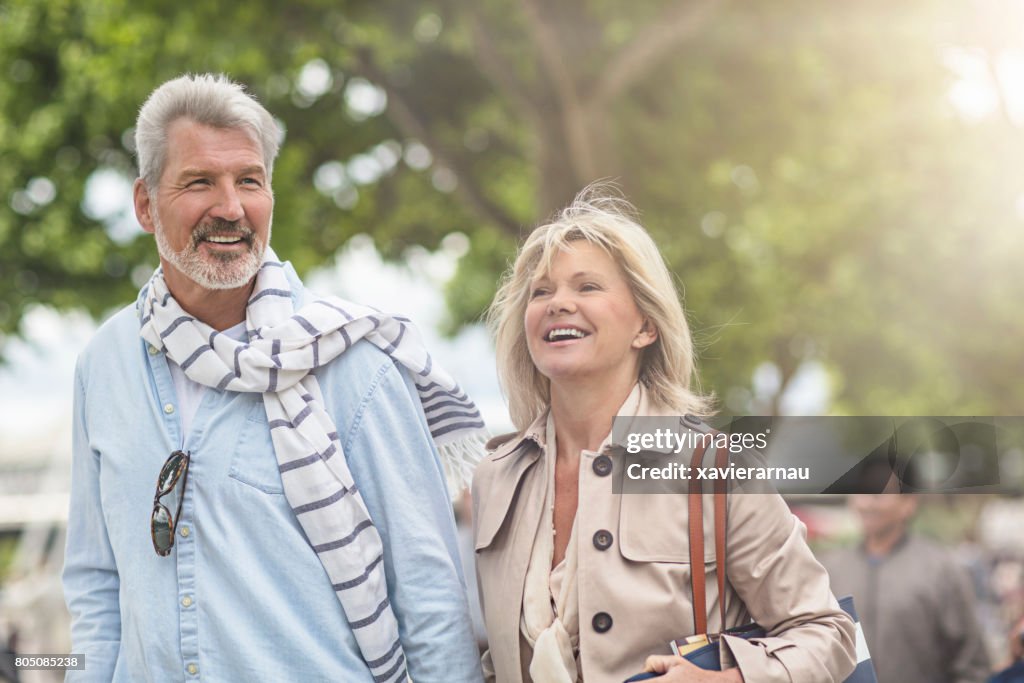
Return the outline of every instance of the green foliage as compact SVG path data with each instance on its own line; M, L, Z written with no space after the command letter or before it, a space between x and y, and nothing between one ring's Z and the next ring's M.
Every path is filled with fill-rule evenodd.
M104 169L134 178L129 133L138 107L155 85L186 71L225 71L248 86L286 126L287 137L275 171L275 249L305 271L326 261L356 233L369 233L385 257L399 260L410 246L434 248L451 232L467 234L471 245L447 291L452 330L479 317L522 235L590 180L617 177L685 288L685 301L701 347L703 384L735 411L778 409L749 399L752 370L767 362L777 367L785 384L809 361L822 362L833 379L836 411L854 413L1014 414L1024 408L1024 392L1014 374L1024 322L1015 305L1024 297L1021 183L1016 165L1024 146L1020 124L1004 108L977 123L960 116L947 96L956 78L945 63L950 46L968 47L992 62L1001 46L979 43L1001 19L937 0L840 4L796 0L762 3L572 0L559 3L439 0L433 3L296 1L286 11L265 0L238 5L2 0L0 10L0 264L0 332L15 333L25 307L37 302L100 313L131 298L139 278L156 260L149 236L120 233L83 209L88 180ZM370 116L349 104L362 79L387 91L387 110ZM331 87L310 95L300 84L311 63L327 68ZM359 177L359 164L377 165L377 176Z
M7 579L13 559L17 550L19 539L17 535L9 534L0 535L0 585Z

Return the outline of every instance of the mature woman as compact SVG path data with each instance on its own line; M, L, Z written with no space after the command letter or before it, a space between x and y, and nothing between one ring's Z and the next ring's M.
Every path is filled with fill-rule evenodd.
M752 641L726 636L722 650L726 671L706 672L671 654L668 642L694 633L686 499L677 495L613 494L614 459L628 457L613 447L611 429L614 416L708 414L706 401L691 390L694 360L690 333L669 272L649 235L631 218L628 203L587 189L552 222L532 232L500 287L489 316L495 334L500 376L518 434L495 439L474 478L475 534L478 574L489 643L483 662L489 679L505 683L618 683L645 668L665 673L663 681L840 681L853 669L854 627L830 593L827 575L806 546L803 527L777 495L729 495L725 628L755 620L769 631L769 637ZM716 581L707 582L708 631L721 632Z

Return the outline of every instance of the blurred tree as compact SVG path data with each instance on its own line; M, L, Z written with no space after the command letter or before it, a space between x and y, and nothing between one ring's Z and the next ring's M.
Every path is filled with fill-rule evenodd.
M275 171L275 248L302 272L327 260L355 233L369 233L385 257L400 258L414 245L435 249L451 232L467 234L469 247L448 290L452 330L478 317L522 234L595 178L617 177L686 289L686 302L701 341L703 382L731 411L778 411L787 387L816 362L830 375L836 410L865 413L1019 413L1024 397L1013 372L1024 324L1015 304L1024 297L1021 182L1015 168L1022 149L1020 122L996 67L1000 52L1024 37L1006 32L987 44L991 26L1009 24L1005 17L935 0L825 4L802 0L755 4L704 0L570 0L553 4L529 0L437 0L423 3L304 0L204 6L127 1L0 0L0 330L15 333L27 305L84 306L97 316L128 299L156 263L154 245L139 232L121 197L133 176L131 127L138 107L154 86L185 71L223 71L244 82L282 122L288 134ZM992 115L965 116L949 95L958 83L997 95ZM948 65L958 54L989 69L966 80ZM751 383L755 368L768 383Z

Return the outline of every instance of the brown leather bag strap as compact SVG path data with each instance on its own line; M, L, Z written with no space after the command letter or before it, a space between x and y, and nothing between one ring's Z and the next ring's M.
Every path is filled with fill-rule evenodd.
M704 544L702 484L695 476L691 476L688 493L689 513L689 545L690 551L692 603L695 634L707 634L706 591L704 557ZM691 472L695 472L700 466L707 446L703 441L694 451L691 463Z
M726 627L726 606L725 602L726 590L725 586L727 553L726 549L727 535L727 493L728 483L726 479L722 478L715 481L714 503L715 517L715 535L716 567L721 624L720 629L724 631ZM728 467L729 459L728 447L722 446L717 449L716 460L716 468L723 469Z
M692 476L689 483L689 535L692 605L696 634L707 634L706 583L704 556L703 501L703 488L699 480ZM721 623L720 630L726 629L726 610L725 597L726 593L727 529L727 480L720 478L714 483L714 512L716 572ZM691 472L695 472L701 465L707 446L703 443L695 449L691 463ZM714 465L721 469L727 468L729 460L727 447L718 447Z

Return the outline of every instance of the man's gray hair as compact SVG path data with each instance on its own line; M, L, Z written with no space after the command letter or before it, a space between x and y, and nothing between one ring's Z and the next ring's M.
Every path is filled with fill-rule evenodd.
M260 146L269 181L272 174L273 164L278 152L280 129L269 112L250 95L246 93L244 87L222 74L186 74L163 84L152 93L140 109L135 130L135 141L140 175L150 192L155 192L166 161L169 127L176 120L184 118L212 127L244 130Z

